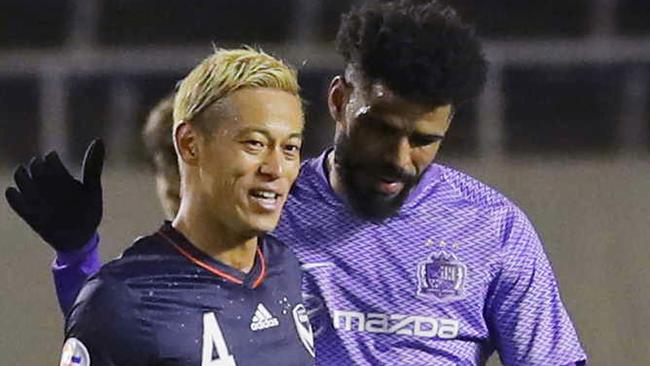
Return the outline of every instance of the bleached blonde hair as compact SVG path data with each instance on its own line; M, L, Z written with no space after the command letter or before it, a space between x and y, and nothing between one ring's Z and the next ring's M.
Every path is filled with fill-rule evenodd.
M234 92L240 89L248 87L263 87L279 89L298 96L299 90L296 71L280 60L273 57L260 50L247 47L238 49L215 49L213 54L206 58L189 73L181 82L175 95L173 115L174 119L174 127L183 121L189 122L195 119L203 110Z

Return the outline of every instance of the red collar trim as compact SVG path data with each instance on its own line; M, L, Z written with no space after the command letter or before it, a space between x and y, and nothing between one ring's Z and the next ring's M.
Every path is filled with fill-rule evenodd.
M265 262L266 262L265 258L261 250L258 245L257 250L257 252L259 256L259 258L261 262L261 267L260 274L257 279L253 282L252 288L256 288L261 285L266 275L266 266Z
M231 282L239 285L243 285L243 281L240 279L213 267L189 253L178 245L162 231L158 233L165 239L180 253L193 263L198 266L210 272ZM253 283L252 288L257 288L263 281L266 275L266 271L265 258L258 245L257 250L257 254L261 262L261 270L259 276Z

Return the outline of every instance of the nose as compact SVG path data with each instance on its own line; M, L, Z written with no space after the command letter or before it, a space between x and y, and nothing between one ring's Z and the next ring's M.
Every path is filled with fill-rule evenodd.
M283 172L282 159L281 154L274 149L268 151L261 163L259 167L259 173L264 176L268 177L270 179L276 179L281 176Z
M398 167L402 170L407 171L412 171L411 150L411 146L407 136L401 136L395 141L391 145L385 152L385 161L394 167Z

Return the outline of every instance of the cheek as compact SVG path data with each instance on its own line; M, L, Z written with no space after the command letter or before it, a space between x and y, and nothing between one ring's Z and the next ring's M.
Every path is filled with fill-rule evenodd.
M300 171L300 159L295 159L297 160L289 161L287 164L285 168L286 174L286 176L289 181L289 185L292 185L294 183L298 176Z
M241 152L228 149L215 149L210 156L203 168L204 173L209 179L209 184L221 194L228 195L230 191L236 190L238 185L244 181L252 171L254 175L254 163Z
M440 147L440 143L436 143L426 148L416 149L412 154L412 160L417 169L418 173L420 173L425 170L427 166L431 164L434 160Z
M347 145L351 153L350 159L356 160L372 158L380 156L389 144L388 140L380 134L377 133L372 129L360 127L353 128L348 135Z
M259 166L259 163L255 157L247 156L242 153L231 153L227 155L224 155L232 157L227 161L227 168L224 170L228 172L223 176L228 183L236 188L241 188L241 185L250 184L254 179L257 170Z

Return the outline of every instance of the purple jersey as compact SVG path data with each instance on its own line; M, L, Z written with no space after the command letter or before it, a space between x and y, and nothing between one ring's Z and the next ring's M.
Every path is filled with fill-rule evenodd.
M496 349L505 365L565 365L587 359L560 298L557 283L538 236L524 214L511 202L494 190L458 171L439 165L430 166L397 215L380 224L363 220L353 214L331 188L324 170L326 152L318 158L306 162L285 207L281 224L273 234L295 251L305 270L306 291L316 333L316 356L318 365L481 365Z

